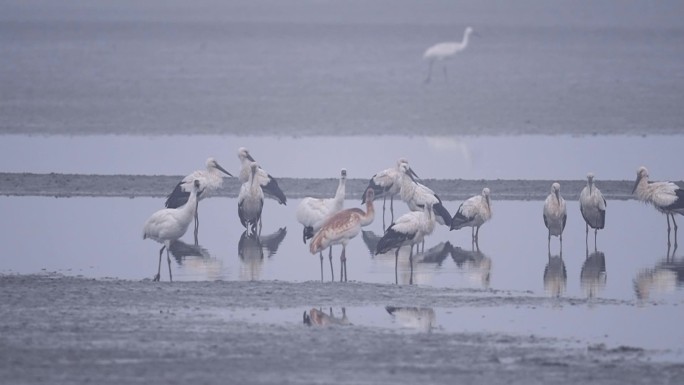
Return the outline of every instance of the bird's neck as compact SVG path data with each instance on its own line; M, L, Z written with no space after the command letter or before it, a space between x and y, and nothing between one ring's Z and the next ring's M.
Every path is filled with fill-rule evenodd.
M361 226L366 226L372 223L374 219L375 212L373 204L373 200L368 200L367 198L366 203L366 211L363 216L361 222Z
M464 33L464 35L461 44L464 49L468 44L469 40L469 38L470 34L468 33Z
M344 200L346 191L346 180L345 178L341 178L338 185L334 199L336 203L345 201Z
M186 204L179 208L183 214L187 215L194 216L195 212L197 208L197 192L196 188L193 188L187 201Z

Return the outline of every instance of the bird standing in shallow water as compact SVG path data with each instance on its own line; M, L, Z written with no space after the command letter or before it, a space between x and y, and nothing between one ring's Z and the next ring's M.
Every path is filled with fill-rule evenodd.
M481 194L469 198L460 205L451 222L450 230L457 230L464 227L470 226L472 229L472 242L477 245L479 238L479 228L492 217L490 197L490 192L489 188L484 188Z
M327 218L343 209L346 189L346 180L347 174L346 169L342 169L340 175L339 183L334 198L322 199L307 197L302 200L297 208L296 216L299 223L304 226L303 233L303 239L304 243L313 236L321 227ZM334 278L332 259L332 250L330 246L329 251L329 257L331 268L331 274ZM321 280L323 280L323 256L321 250L320 254L321 266Z
M433 232L435 225L435 219L432 204L428 203L423 208L423 212L417 212L413 211L405 214L398 218L396 222L391 225L377 244L375 254L383 254L394 248L395 249L395 283L398 283L398 256L399 250L403 245L411 245L411 251L409 257L411 271L410 280L410 284L412 284L413 270L413 245L422 242L425 236Z
M588 236L589 226L595 230L595 250L596 248L597 229L603 229L605 225L605 220L607 203L600 190L595 186L593 181L594 177L594 173L587 173L587 185L581 191L579 200L580 202L580 211L586 223L586 228L585 243L588 243Z
M347 281L346 262L346 244L359 233L362 227L366 226L372 223L374 218L374 209L373 205L374 193L372 189L366 190L366 212L357 208L346 209L336 213L327 219L319 231L315 235L310 244L310 252L313 254L321 252L324 249L336 244L342 244L342 249L340 260L341 264L340 281Z
M194 180L199 182L199 187L196 204L198 205L199 201L207 197L214 191L219 189L223 183L223 174L233 176L221 166L218 163L215 159L210 157L206 161L206 170L197 170L188 175L177 184L172 192L168 195L165 203L165 207L170 208L177 208L182 206L188 201ZM198 207L195 207L195 219L194 240L196 246L198 243L198 230L199 226L198 211Z
M259 167L257 163L252 162L250 166L250 173L247 182L242 184L238 197L238 213L240 221L245 228L253 234L257 234L257 224L261 233L261 218L264 200L264 193L256 178Z
M163 244L159 252L159 259L158 272L154 278L154 281L160 281L160 274L162 254L166 247L167 253L167 257L169 269L169 277L172 282L171 263L169 253L169 249L172 242L183 236L187 229L195 214L197 197L198 191L200 187L200 182L196 180L192 182L192 187L189 198L185 204L177 208L168 208L157 211L146 221L143 231L143 239L149 238Z
M668 228L668 247L671 245L670 240L670 234L671 230L670 223L671 216L675 231L674 240L675 247L677 247L677 226L674 215L676 213L684 215L684 190L674 183L668 181L650 182L648 170L642 166L637 171L637 178L632 193L636 195L638 199L644 202L652 204L657 210L666 215Z
M277 181L273 177L260 167L256 176L256 180L261 187L266 197L277 200L281 204L286 205L287 199L283 192L280 188ZM238 157L241 163L241 168L239 176L240 183L246 183L250 174L250 167L251 163L255 162L254 158L250 155L249 151L244 147L238 148Z
M429 61L429 65L428 74L425 80L425 83L430 83L433 66L435 61L441 61L443 65L443 69L445 80L447 79L447 70L445 61L456 54L465 50L468 45L470 35L474 32L473 27L467 27L464 32L463 39L459 42L445 42L436 44L427 49L423 54L423 58Z
M548 246L550 251L550 242L551 236L559 236L561 249L562 251L562 233L566 224L567 218L566 206L565 201L560 194L560 184L556 182L552 184L551 192L546 199L544 205L543 214L544 222L548 230Z
M400 158L397 162L396 167L386 169L377 173L371 177L367 188L373 188L376 198L383 197L383 229L385 228L385 224L384 220L386 197L390 195L390 202L391 222L394 222L393 211L393 197L400 192L401 185L400 180L402 174L401 165L403 163L409 164L405 158ZM365 203L365 194L362 201L362 203Z

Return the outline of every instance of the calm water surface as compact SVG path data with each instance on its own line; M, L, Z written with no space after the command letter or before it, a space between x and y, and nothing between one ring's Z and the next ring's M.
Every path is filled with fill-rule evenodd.
M415 263L413 280L415 284L442 287L528 291L537 295L577 297L594 297L630 300L639 298L678 303L684 299L681 288L684 265L680 251L668 254L665 218L650 207L633 201L609 201L607 227L599 233L596 255L591 240L587 259L584 226L577 202L568 202L569 217L561 257L558 239L552 238L550 257L547 248L547 234L541 216L542 202L499 201L493 200L494 218L481 229L479 254L471 248L469 229L450 232L442 225L427 239L425 248L448 249L442 256L432 255L432 262ZM0 208L4 214L0 220L0 232L4 248L1 273L30 273L53 272L90 277L111 277L136 280L153 277L157 267L159 244L142 238L142 226L147 218L164 204L159 199L6 197L0 200ZM294 212L299 201L293 200L286 206L279 206L272 200L266 202L261 239L241 239L243 229L238 221L236 200L224 198L215 198L201 201L199 247L188 246L172 264L174 280L280 280L300 282L321 279L319 257L310 254L302 239L302 228L296 221ZM347 253L349 280L394 284L394 254L372 256L365 240L382 235L381 210L363 238L361 234L350 242ZM401 284L409 284L410 277L407 250L401 250L398 279ZM335 278L339 278L339 248L334 248L333 263ZM324 281L331 280L328 257L324 261ZM182 239L185 244L194 245L190 230ZM446 202L446 206L452 213L460 202ZM396 215L406 212L405 204L399 202ZM163 263L162 278L168 279L167 267ZM358 202L346 201L346 207L358 206Z

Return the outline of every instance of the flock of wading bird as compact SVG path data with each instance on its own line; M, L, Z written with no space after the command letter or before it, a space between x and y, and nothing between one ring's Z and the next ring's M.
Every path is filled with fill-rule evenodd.
M359 208L344 209L346 170L341 170L339 184L334 197L326 199L309 197L302 199L296 211L297 220L303 225L303 242L309 241L309 249L312 254L319 254L321 263L321 280L323 276L323 250L328 249L332 274L332 245L342 245L340 280L346 281L346 245L374 220L375 214L373 203L374 199L383 198L383 228L386 199L390 199L391 223L377 243L375 254L383 254L395 250L395 278L397 273L399 250L405 246L410 247L409 261L412 269L413 247L418 247L433 231L437 224L448 226L452 231L471 226L472 246L478 246L480 227L492 217L490 190L485 187L481 193L464 201L452 217L436 193L421 183L406 159L400 158L394 167L383 170L372 176L363 196L362 203L366 205L365 211ZM194 232L196 245L199 225L198 202L222 186L224 175L233 176L212 158L208 158L205 170L197 170L181 180L167 198L165 208L154 213L144 225L143 239L149 238L161 243L158 270L154 280L159 280L163 252L166 248L171 280L171 263L169 252L170 245L183 236L194 218ZM246 148L242 147L237 152L242 166L238 178L242 183L238 197L238 218L248 234L256 235L261 232L261 217L265 197L273 198L284 205L287 200L276 180L257 164ZM666 215L668 228L668 247L670 243L670 217L674 226L674 242L677 247L677 226L674 214L684 214L684 189L671 182L650 182L647 168L640 166L632 192L641 201L652 204L656 209ZM580 193L580 211L586 223L586 237L588 242L589 227L594 229L594 245L598 230L604 229L607 203L601 192L594 183L594 174L588 173L587 184ZM567 218L566 204L560 193L560 183L553 183L543 206L543 219L548 231L548 249L553 235L559 237L561 249L563 232ZM397 194L408 206L411 211L394 220L393 201Z

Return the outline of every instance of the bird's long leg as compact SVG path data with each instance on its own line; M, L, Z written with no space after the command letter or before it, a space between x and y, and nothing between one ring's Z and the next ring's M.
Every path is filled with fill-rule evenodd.
M395 222L394 221L393 204L393 196L395 195L391 195L390 197L391 201L390 205L391 219L391 223Z
M160 280L160 270L161 266L162 254L166 246L167 245L163 245L159 252L159 258L158 271L153 280L155 282Z
M199 199L197 199L195 203L195 207L194 224L194 240L196 247L198 244L198 232L199 226L198 211L198 207Z
M169 276L170 282L174 281L172 279L171 262L169 251L169 249L167 246L167 259L169 272Z
M431 79L431 75L434 62L434 59L432 59L429 61L429 65L428 72L426 79L424 81L425 83L429 83Z
M667 226L668 244L668 248L671 245L670 240L670 234L671 230L670 223L670 215L668 214L666 214L667 223L668 227Z
M598 229L595 229L595 240L594 244L595 248L595 251L597 251L597 235Z
M410 269L410 273L409 284L412 285L413 283L413 256L412 247L410 253L409 257Z
M321 282L323 282L323 262L324 256L323 258L322 249L319 253L320 257L320 264L321 278Z
M331 281L333 281L335 280L334 275L334 271L332 259L333 258L332 253L332 246L330 246L329 249L329 257L331 272Z
M563 244L562 231L560 235L559 234L560 242L560 252L562 253Z
M398 284L398 255L400 247L398 247L395 252L395 284Z
M677 246L677 239L678 227L675 220L674 213L672 213L672 219L674 227L674 241L675 249Z
M386 229L385 216L385 208L386 196L383 196L383 231L387 230Z
M548 244L547 242L549 254L550 256L550 242L551 236L550 231L549 229L548 238Z
M343 243L343 247L342 252L340 257L341 267L340 278L340 282L342 282L344 276L344 282L348 281L347 280L346 273L346 247Z

